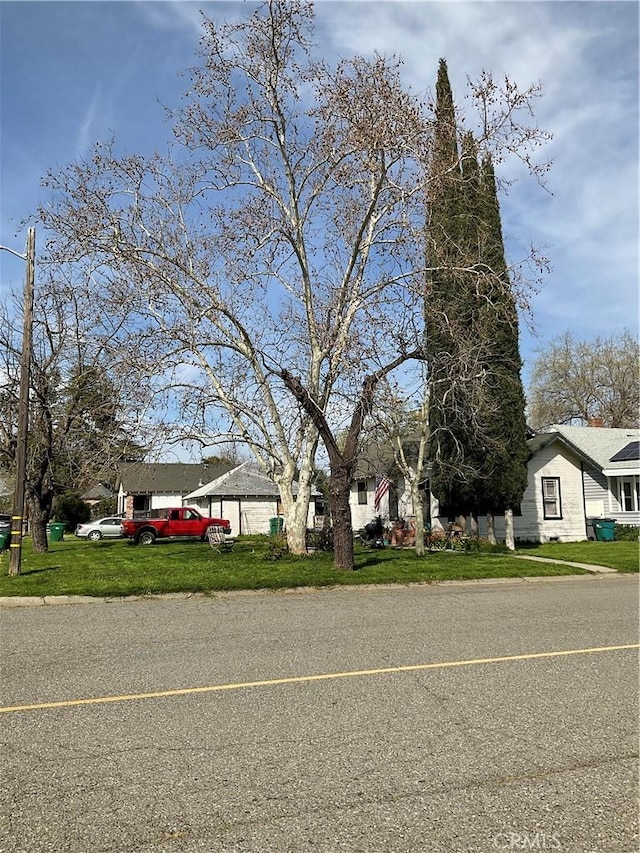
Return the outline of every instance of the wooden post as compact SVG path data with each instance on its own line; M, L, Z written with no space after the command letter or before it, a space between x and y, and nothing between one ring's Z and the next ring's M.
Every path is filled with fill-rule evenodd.
M9 567L8 574L12 576L20 575L25 494L26 459L29 413L29 393L32 346L32 336L35 272L35 228L28 228L26 258L27 266L25 284L24 303L23 340L22 345L17 445L16 452L16 468Z

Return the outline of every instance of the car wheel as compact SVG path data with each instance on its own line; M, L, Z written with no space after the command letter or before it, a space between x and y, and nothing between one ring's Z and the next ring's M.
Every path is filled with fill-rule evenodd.
M90 541L99 541L102 537L101 531L95 530L89 533L87 537Z
M154 543L156 535L153 531L147 530L140 533L137 540L139 544L144 545L150 545Z

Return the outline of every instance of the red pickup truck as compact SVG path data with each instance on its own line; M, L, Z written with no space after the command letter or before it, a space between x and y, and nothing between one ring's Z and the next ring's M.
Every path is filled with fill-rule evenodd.
M213 526L222 527L225 534L231 534L230 522L225 519L203 517L196 509L189 507L159 509L154 518L126 519L122 521L123 536L132 539L137 544L148 545L160 538L187 537L205 540L208 528Z

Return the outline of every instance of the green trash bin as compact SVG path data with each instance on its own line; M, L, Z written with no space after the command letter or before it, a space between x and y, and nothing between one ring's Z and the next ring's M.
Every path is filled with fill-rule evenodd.
M283 528L283 518L281 517L270 518L270 535L274 536L282 532Z
M0 552L9 549L10 545L11 535L11 530L0 530Z
M65 523L51 523L47 525L47 533L51 542L58 542L63 540L64 533L65 529Z
M614 541L615 535L615 520L611 519L593 519L592 523L597 541Z

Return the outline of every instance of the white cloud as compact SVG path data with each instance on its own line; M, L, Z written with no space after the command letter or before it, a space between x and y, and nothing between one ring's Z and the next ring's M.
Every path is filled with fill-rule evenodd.
M96 121L99 115L103 116L100 91L101 87L99 83L94 89L91 98L82 118L79 126L76 143L76 157L80 158L84 157L89 149L96 139Z
M178 29L198 35L201 31L202 17L200 12L201 4L196 4L182 0L165 0L165 2L147 2L147 0L136 0L135 5L142 17L152 28L165 31L174 31Z

